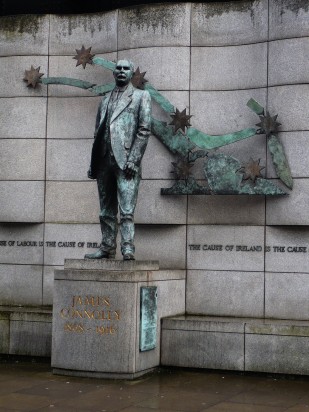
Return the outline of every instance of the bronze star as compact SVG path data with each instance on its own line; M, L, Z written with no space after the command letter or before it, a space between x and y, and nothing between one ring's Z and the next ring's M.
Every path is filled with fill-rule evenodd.
M174 168L174 169L171 173L175 174L176 179L183 179L187 180L191 175L190 169L192 168L194 164L189 162L183 158L180 158L176 161L178 162L171 162Z
M133 86L139 89L141 89L143 90L145 86L145 83L149 81L144 78L146 72L140 72L139 66L134 73L132 78L132 82Z
M192 116L186 114L186 109L184 109L181 113L176 107L176 111L175 113L170 115L173 119L171 123L168 124L174 126L174 135L180 128L182 131L184 135L185 133L185 128L191 126L190 122L189 124L189 120Z
M34 88L36 87L37 83L40 83L40 78L45 74L39 72L40 70L40 66L37 68L35 69L31 64L31 69L29 70L25 70L24 78L23 80L28 82L27 87L31 86Z
M85 49L84 44L80 50L76 49L76 51L77 55L76 55L72 58L77 60L76 67L80 65L82 65L85 70L85 68L87 63L90 64L92 64L92 60L95 55L93 54L91 54L91 47L90 47L87 49Z
M257 178L262 177L261 172L265 167L261 167L260 164L260 159L259 159L255 161L251 158L250 157L250 161L244 166L239 169L239 171L243 173L243 180L247 180L249 179L255 182Z
M278 115L272 116L271 117L269 113L267 110L266 115L260 115L259 117L261 121L256 126L260 127L259 133L264 133L268 136L278 131L278 127L281 125L277 120Z

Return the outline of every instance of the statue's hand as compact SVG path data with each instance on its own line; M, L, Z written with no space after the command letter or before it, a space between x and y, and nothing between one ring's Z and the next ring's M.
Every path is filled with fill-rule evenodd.
M126 177L130 179L134 177L138 170L134 163L132 162L127 162L124 168L124 171L126 175Z

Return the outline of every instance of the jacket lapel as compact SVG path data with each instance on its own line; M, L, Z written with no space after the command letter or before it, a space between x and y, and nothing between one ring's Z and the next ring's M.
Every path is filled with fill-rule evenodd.
M132 95L134 90L132 84L129 84L127 88L124 92L113 113L111 119L111 123L115 120L124 109L131 103L132 99Z
M105 96L105 99L101 109L100 118L100 122L99 129L103 122L104 122L107 110L108 105L112 94L112 92L109 93L109 94Z

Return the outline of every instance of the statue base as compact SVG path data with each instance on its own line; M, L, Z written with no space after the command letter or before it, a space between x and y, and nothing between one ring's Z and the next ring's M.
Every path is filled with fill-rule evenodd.
M159 270L159 263L155 261L123 261L105 260L66 260L64 270L55 270L52 346L52 363L53 373L66 375L105 378L133 379L151 371L160 364L160 324L161 318L185 313L185 270Z

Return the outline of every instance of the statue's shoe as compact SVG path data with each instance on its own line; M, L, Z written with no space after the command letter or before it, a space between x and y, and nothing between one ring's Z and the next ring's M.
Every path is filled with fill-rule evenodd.
M135 260L135 258L133 254L131 253L127 253L123 255L123 260L127 261L130 260Z
M97 251L91 254L87 254L83 257L86 259L114 259L115 257L115 255L108 252L104 251L100 249L97 250Z

